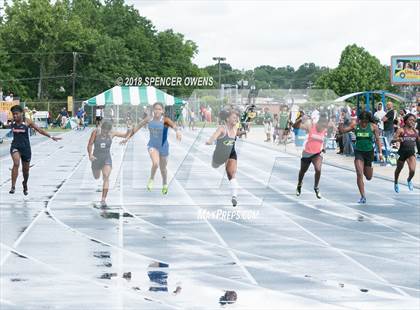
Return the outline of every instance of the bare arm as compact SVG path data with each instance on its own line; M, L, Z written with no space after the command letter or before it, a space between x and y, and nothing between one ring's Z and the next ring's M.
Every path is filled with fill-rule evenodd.
M134 127L126 138L127 140L133 136L139 130L150 122L150 118L149 117L145 117L138 125Z
M306 130L308 132L310 131L312 124L312 122L309 118L307 121L303 122L301 122L300 127L300 129Z
M131 129L127 129L127 131L125 132L112 131L111 135L112 139L113 137L128 138L131 133Z
M38 127L35 123L30 120L26 120L26 121L28 124L28 126L32 128L36 131L40 133L40 134L52 139L52 140L57 141L63 139L60 137L55 137L51 136L48 132L43 129Z
M391 143L392 142L401 142L401 134L404 130L402 128L398 128L398 129L394 134L393 139L392 137L392 141L388 141Z
M90 160L93 161L95 158L92 154L93 145L96 138L97 131L96 129L92 131L87 147L87 149L88 155Z
M164 125L171 128L176 131L176 139L180 141L182 136L180 131L177 128L176 124L170 118L166 117L164 119Z
M224 128L221 126L219 126L213 135L207 140L206 144L209 145L213 144L216 139L220 137L223 133L224 132Z
M370 125L372 126L375 137L375 141L377 146L378 151L380 160L382 161L383 160L382 155L382 144L380 138L380 133L377 125L375 124Z
M340 125L339 128L339 132L342 133L347 133L355 129L356 125L356 122L352 121L352 122L349 126L345 127L343 126L345 125Z

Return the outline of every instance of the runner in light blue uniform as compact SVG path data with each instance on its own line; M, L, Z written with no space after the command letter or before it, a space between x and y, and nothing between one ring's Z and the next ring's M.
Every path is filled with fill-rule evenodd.
M159 120L153 119L148 123L148 127L150 135L149 141L147 145L150 153L150 149L156 149L159 153L160 156L167 157L169 154L169 144L167 140L168 131L168 127L165 126L164 121L164 116L162 115Z
M162 103L157 102L153 106L153 117L147 117L134 128L128 138L123 142L125 143L139 130L144 126L148 125L150 136L149 141L147 145L149 154L152 162L151 174L147 184L147 188L150 192L153 187L153 183L156 172L159 166L161 172L163 184L162 190L162 194L166 195L168 193L167 174L167 164L169 152L169 144L167 139L169 127L175 130L177 139L181 141L181 133L177 129L176 124L169 118L164 116L164 108Z

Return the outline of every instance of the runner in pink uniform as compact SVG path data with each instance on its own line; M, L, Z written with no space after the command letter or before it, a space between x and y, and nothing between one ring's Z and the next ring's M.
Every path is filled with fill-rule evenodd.
M314 165L315 173L314 190L317 198L321 199L322 197L319 190L319 183L321 174L322 158L321 153L323 150L324 140L327 134L328 122L328 116L322 113L317 123L315 125L310 119L299 127L308 132L308 136L303 152L302 151L301 165L298 178L298 183L296 191L296 195L300 196L301 192L302 184L303 179L305 174L309 168L311 163Z

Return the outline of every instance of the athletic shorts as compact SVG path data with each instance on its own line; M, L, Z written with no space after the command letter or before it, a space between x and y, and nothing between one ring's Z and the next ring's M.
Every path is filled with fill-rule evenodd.
M19 152L21 157L21 160L24 162L30 162L31 160L31 148L29 147L23 147L11 145L10 149L10 153L11 155L16 152Z
M92 170L102 170L102 169L105 165L109 165L112 166L112 160L110 156L103 157L99 156L93 161L92 160L91 166ZM96 157L95 154L94 156Z
M301 162L306 163L311 163L314 158L318 157L322 157L320 153L313 154L307 153L304 152L302 155Z
M230 153L228 157L224 156L219 156L215 153L213 154L212 165L215 168L217 168L224 164L230 159L237 160L237 154L235 148L233 148Z
M272 127L271 123L264 123L264 129L266 134L271 134Z
M374 151L373 149L370 151L362 151L356 150L354 151L355 157L355 159L361 160L363 161L365 166L372 167L372 163L374 159Z
M399 157L398 160L399 161L405 162L406 160L412 156L415 156L415 150L401 150L401 148L398 152Z
M101 121L102 119L102 117L100 116L96 116L96 121Z
M160 156L167 157L169 154L169 144L167 143L162 144L164 145L156 145L152 144L149 142L150 143L146 146L148 147L148 151L150 151L150 149L154 149L158 151Z

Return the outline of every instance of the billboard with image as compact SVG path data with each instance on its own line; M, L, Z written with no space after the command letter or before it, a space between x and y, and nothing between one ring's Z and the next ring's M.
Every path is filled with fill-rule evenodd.
M404 56L392 56L391 60L390 74L391 84L405 85L403 84L409 85L420 84L420 55L406 55Z

